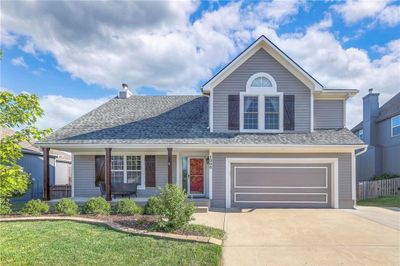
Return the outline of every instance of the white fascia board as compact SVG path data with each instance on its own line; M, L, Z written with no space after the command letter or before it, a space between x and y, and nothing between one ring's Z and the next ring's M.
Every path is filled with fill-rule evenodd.
M359 91L357 90L335 90L325 89L323 90L314 92L314 98L320 100L318 99L324 100L328 100L333 99L331 100L340 99L347 100L347 99L352 97L356 95Z
M174 149L207 150L211 150L214 152L220 151L239 152L245 151L263 152L280 151L284 152L318 151L322 152L339 151L350 151L367 147L365 144L353 145L300 145L264 144L48 144L42 143L44 144L37 144L38 146L52 148L62 150L70 150L74 152L81 151L90 151L90 149L103 149L108 148L124 150L131 149L140 149L144 150L153 149L159 149L164 150L171 147Z

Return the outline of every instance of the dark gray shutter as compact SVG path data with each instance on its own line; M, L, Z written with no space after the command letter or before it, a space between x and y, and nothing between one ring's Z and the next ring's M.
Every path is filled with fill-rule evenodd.
M100 156L95 156L95 186L98 187L101 182L105 183L105 156L103 155L98 155Z
M145 186L148 187L155 187L156 185L156 157L152 155L146 155L145 158Z
M284 130L291 131L293 131L295 128L295 96L293 95L284 95Z
M238 95L228 95L228 129L231 130L239 130L239 113L240 107L239 109L240 96Z

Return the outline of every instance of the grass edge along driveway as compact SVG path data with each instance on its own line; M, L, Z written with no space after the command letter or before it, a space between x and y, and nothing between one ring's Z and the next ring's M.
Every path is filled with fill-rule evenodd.
M9 265L115 265L220 265L222 247L217 245L174 240L129 234L115 231L104 226L66 221L37 221L33 222L0 222L0 264Z
M395 207L400 208L400 196L398 195L396 196L387 196L370 199L362 200L357 202L357 205L364 206L384 207Z

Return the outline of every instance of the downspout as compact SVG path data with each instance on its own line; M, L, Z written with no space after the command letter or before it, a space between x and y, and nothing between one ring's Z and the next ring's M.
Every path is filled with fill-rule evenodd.
M353 150L352 155L352 193L353 205L354 203L353 208L356 208L357 206L357 193L356 189L357 191L356 185L357 187L356 180L356 157L360 155L361 155L367 151L368 146L364 146L360 151L356 153Z
M355 153L355 155L356 157L366 152L368 148L368 146L364 147L363 146L362 150L357 153Z

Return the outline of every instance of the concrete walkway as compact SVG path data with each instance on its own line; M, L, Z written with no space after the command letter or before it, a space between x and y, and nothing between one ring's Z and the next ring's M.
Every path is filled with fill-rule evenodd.
M223 224L227 234L223 244L223 265L377 265L381 266L388 265L400 265L400 231L388 226L363 217L354 211L346 210L298 209L259 209L244 211L240 213L221 213L196 214L197 222L214 226ZM385 211L378 215L385 216ZM208 224L206 218L210 217Z
M399 230L400 230L400 208L392 208L388 209L388 208L373 207L361 206L357 206L356 210L349 210L350 212L374 222Z

